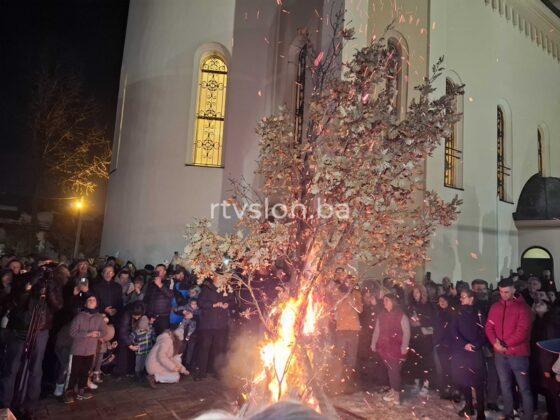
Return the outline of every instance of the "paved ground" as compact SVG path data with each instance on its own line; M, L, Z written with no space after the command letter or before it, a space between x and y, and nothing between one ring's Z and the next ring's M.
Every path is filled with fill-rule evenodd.
M98 390L94 391L95 397L87 401L78 401L72 404L65 404L51 396L41 400L41 408L37 414L40 419L77 419L82 420L105 419L117 420L124 419L189 419L210 409L221 409L231 412L236 411L236 402L237 394L235 390L226 388L221 382L211 378L195 383L189 378L183 378L179 384L158 384L157 389L152 389L143 384L139 384L130 379L115 380L105 375L105 381ZM443 419L447 420L457 418L457 412L463 405L441 400L432 391L427 398L420 398L409 392L402 405L398 406L382 401L381 394L373 392L357 392L353 394L336 396L332 400L342 420L368 419L377 420L426 419L434 420ZM498 419L499 413L487 412L488 420ZM541 418L546 418L541 407Z
M225 389L221 383L214 379L197 382L187 379L183 379L177 384L159 384L155 390L144 385L140 385L129 379L118 381L106 376L105 381L94 393L95 397L86 401L77 401L71 404L64 404L54 397L49 397L42 400L40 409L36 416L42 419L78 419L82 420L101 419L109 419L113 420L126 419L189 419L209 409L225 409L229 411L233 409L232 401L236 401L234 391Z

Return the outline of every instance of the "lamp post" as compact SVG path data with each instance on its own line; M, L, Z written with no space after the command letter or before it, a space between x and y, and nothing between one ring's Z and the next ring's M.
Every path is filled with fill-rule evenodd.
M79 198L78 200L74 202L74 206L76 209L78 213L78 221L75 242L73 256L74 259L77 258L79 246L81 232L82 224L82 213L83 209L85 206L85 204L82 198Z

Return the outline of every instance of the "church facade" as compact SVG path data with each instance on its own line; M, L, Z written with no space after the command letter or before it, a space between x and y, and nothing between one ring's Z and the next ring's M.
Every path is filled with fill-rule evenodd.
M334 10L344 7L347 25L355 27L357 38L345 47L344 56L348 59L355 49L383 36L400 58L399 101L403 113L415 94L414 88L431 70L431 65L444 55L445 74L438 81L436 94L442 94L450 84L465 84L465 92L455 105L463 115L450 138L424 163L425 185L447 199L457 195L464 200L458 220L452 227L438 230L430 248L431 261L423 268L439 281L444 275L469 281L477 277L492 281L518 267L526 250L533 247L546 250L551 258L560 256L560 230L553 219L536 223L538 231L514 219L521 191L531 176L552 179L560 175L560 18L540 0L165 0L131 0L123 59L112 162L101 251L140 264L161 262L184 248L183 227L197 218L211 218L211 204L220 202L229 195L229 179L244 177L258 185L253 175L258 154L255 128L259 119L272 113L283 103L298 114L306 91L302 78L302 28L306 28L318 50L324 49L330 38L329 20ZM227 230L231 221L214 218L215 229Z

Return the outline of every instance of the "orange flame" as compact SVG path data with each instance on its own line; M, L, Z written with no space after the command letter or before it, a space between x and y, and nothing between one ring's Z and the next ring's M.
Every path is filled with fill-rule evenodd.
M305 365L301 359L301 353L295 349L298 332L298 327L297 323L298 315L304 308L303 304L306 300L302 329L302 333L306 336L311 336L316 330L317 320L320 312L319 306L313 299L309 292L307 299L302 295L297 298L291 298L279 308L280 312L277 331L279 335L273 340L267 339L260 349L260 355L263 366L261 370L254 378L253 383L265 383L270 395L271 402L276 402L287 396L288 392L295 391L301 396L308 394ZM312 395L307 395L307 403L315 409L318 405Z

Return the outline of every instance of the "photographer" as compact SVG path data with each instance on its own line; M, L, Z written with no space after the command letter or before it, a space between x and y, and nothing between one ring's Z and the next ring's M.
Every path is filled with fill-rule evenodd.
M7 350L0 381L0 402L4 408L15 408L21 411L24 416L31 415L36 406L39 399L41 388L43 358L49 335L49 329L52 328L53 316L63 305L61 287L54 279L52 275L52 268L43 266L38 272L24 274L12 290L10 318L7 327ZM16 377L21 376L20 367L22 362L27 362L28 378L25 395L17 395L16 386ZM26 358L22 359L22 354L27 348ZM15 393L18 402L12 402Z
M533 402L529 374L529 363L531 328L531 312L529 307L522 298L514 296L514 287L512 278L502 279L498 284L500 296L500 300L491 307L486 325L486 334L495 351L495 361L504 401L504 415L513 417L513 398L512 391L513 387L512 376L515 377L522 398L524 414L522 419L533 419Z

